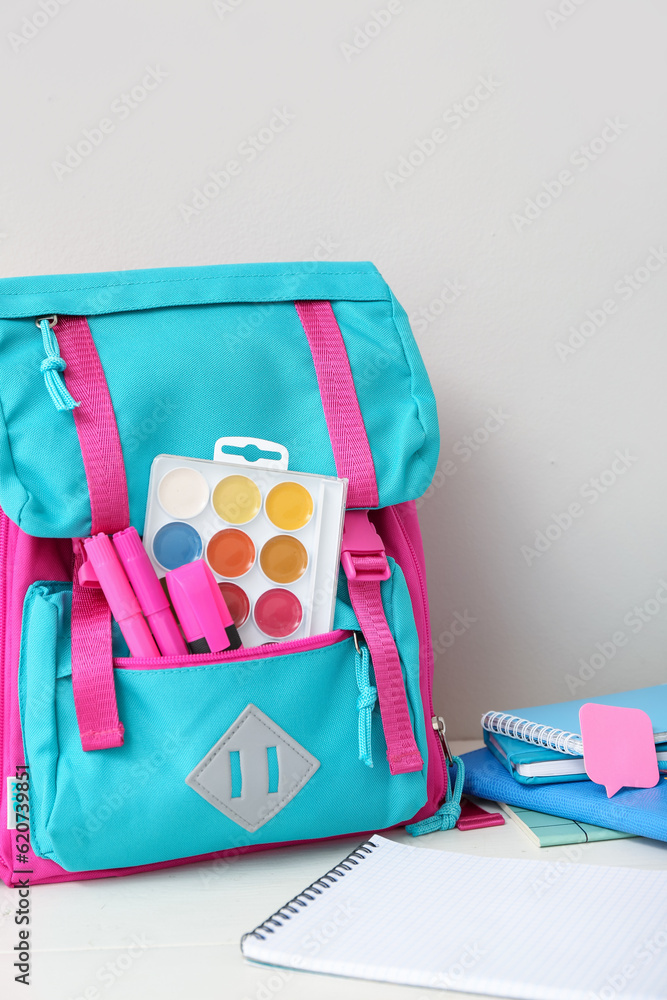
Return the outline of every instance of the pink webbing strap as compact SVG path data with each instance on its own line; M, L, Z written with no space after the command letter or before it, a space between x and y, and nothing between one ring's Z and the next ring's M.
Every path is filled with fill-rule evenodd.
M387 749L390 773L397 774L422 770L423 763L413 732L399 655L385 615L381 594L381 581L389 577L389 567L381 540L365 510L347 510L342 549L342 564L346 573L351 601L371 654ZM322 301L302 301L295 305L311 349L338 475L349 480L347 499L349 509L376 507L379 501L374 465L343 338L330 303Z
M66 367L64 377L67 388L79 405L73 411L90 496L92 535L101 532L109 534L129 526L129 505L123 456L113 407L103 369L87 321L84 317L60 317L54 330ZM108 604L100 589L80 586L78 574L83 558L81 543L75 540L72 605L72 686L83 751L122 746L124 730L118 716L114 680L111 641L111 617Z
M111 638L111 620L109 607L102 591L96 588L82 587L78 582L78 572L83 560L81 554L77 554L74 563L72 603L72 683L75 706L83 751L121 746L123 742L124 727L119 720L114 683Z
M350 598L360 626L371 653L391 775L422 770L423 761L414 737L398 650L386 619L381 592L381 581L389 578L390 570L382 541L366 510L353 510L346 513L343 533L341 561L347 576Z
M294 303L311 349L338 475L349 480L347 504L351 508L378 506L378 493L374 465L343 338L330 303L326 301L302 301Z
M114 411L105 376L86 317L60 317L57 325L54 329L62 356L66 363L65 380L69 392L81 404L72 411L80 443L90 497L92 526L91 534L112 532L129 526L129 505L126 478L121 446Z

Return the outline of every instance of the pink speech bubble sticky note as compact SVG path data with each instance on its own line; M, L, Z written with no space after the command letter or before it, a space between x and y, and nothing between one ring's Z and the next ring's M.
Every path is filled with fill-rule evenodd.
M581 707L579 715L584 752L584 764L586 772L591 780L605 786L609 798L624 786L644 788L654 787L660 778L651 719L645 712L639 709L588 703Z

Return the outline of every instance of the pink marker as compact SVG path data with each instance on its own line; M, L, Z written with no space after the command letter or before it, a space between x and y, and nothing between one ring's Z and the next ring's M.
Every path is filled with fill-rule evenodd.
M169 593L191 653L204 653L235 649L242 645L238 632L214 576L204 560L200 559L168 572L166 576Z
M132 656L147 657L159 657L159 651L143 616L139 604L125 573L110 539L106 534L100 533L83 541L86 554L111 610L126 640Z
M131 527L112 535L116 550L161 652L163 656L187 654L188 650L171 610L168 600L146 551L135 528Z

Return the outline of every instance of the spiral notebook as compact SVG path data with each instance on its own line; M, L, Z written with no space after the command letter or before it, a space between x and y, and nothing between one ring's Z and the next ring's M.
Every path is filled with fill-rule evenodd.
M622 1000L664 1000L667 975L667 871L660 871L472 856L401 845L376 835L242 939L243 955L257 962L321 973L529 1000L589 1000L623 980Z
M579 709L588 702L616 706L643 709L652 720L655 744L667 741L667 683L656 686L589 698L516 710L512 712L487 712L481 719L484 731L527 742L548 750L579 757L583 755L583 743L579 731Z

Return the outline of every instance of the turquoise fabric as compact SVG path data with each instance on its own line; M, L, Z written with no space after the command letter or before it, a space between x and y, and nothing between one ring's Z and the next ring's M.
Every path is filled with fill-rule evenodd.
M24 317L31 318L58 313L65 315L98 315L171 306L227 302L253 303L305 299L331 300L348 298L359 301L389 300L391 292L373 264L369 262L330 262L304 261L170 268L6 278L0 281L0 315L10 318Z
M331 300L346 345L375 464L380 507L418 498L430 484L438 456L438 431L434 397L405 315L372 263L323 263L242 265L0 280L0 350L8 377L0 386L0 506L29 534L51 537L87 536L91 529L88 490L72 412L56 410L44 381L42 338L33 318L50 313L86 315L105 371L119 429L129 487L131 523L142 532L151 462L160 453L212 458L215 439L221 436L260 437L287 446L293 470L335 475L336 470L311 352L293 303L297 299Z
M71 588L67 583L35 583L27 593L24 610L19 693L25 753L31 774L31 830L33 850L72 872L146 864L244 846L333 836L389 827L413 817L427 800L426 773L427 743L419 683L419 649L410 596L401 570L390 560L393 576L382 584L383 603L401 657L413 726L425 766L421 772L390 776L379 709L372 712L371 740L374 768L359 761L357 691L353 637L322 649L253 660L157 670L115 669L119 714L126 731L122 748L82 752L72 697L70 643ZM254 834L246 832L185 784L186 777L249 703L255 704L320 761L320 767L294 799ZM354 628L356 620L343 585L338 593L335 626Z

